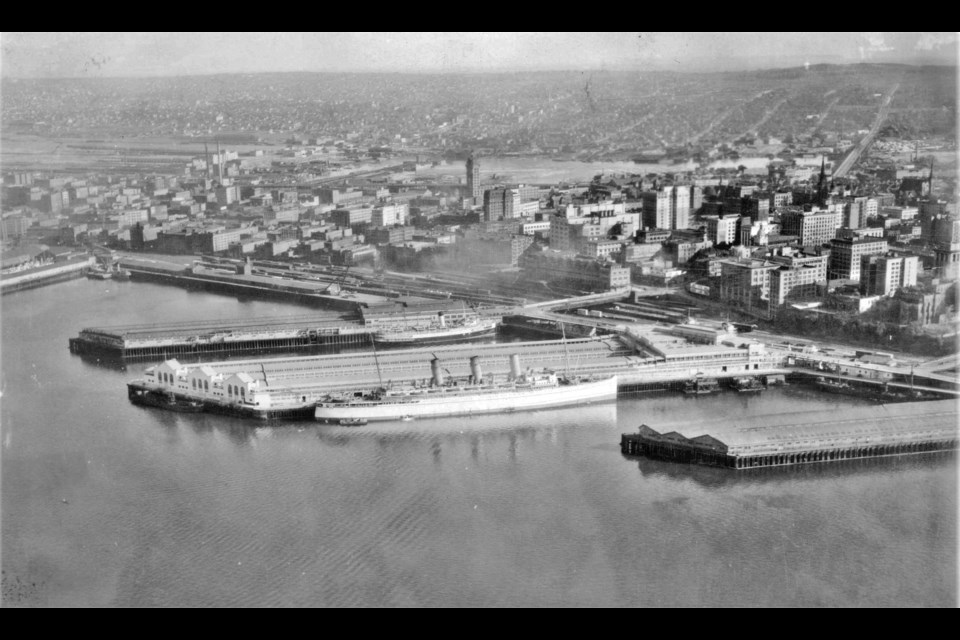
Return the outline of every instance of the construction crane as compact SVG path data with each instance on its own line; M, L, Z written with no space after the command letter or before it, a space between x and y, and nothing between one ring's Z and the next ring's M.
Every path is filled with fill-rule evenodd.
M341 273L337 274L335 281L330 283L323 291L323 293L339 294L342 290L343 285L349 273L350 265L347 265Z

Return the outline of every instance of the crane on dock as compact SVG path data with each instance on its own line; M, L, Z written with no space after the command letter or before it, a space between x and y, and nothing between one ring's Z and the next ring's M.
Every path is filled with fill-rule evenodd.
M341 292L350 270L350 265L346 265L342 272L335 274L336 279L327 286L321 293L339 294Z

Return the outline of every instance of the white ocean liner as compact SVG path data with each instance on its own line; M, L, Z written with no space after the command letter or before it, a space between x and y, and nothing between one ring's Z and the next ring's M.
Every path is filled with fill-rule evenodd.
M445 324L430 327L398 330L381 330L375 334L375 339L378 343L387 344L402 344L452 341L461 340L488 335L496 331L500 321L490 319L486 320L474 319L463 323L449 326Z
M596 380L574 381L559 376L554 373L520 374L518 357L511 356L511 378L497 383L485 380L481 374L477 357L471 359L472 376L468 379L449 382L444 382L438 359L432 361L433 378L430 386L381 389L359 396L329 396L317 403L315 413L318 420L330 423L355 424L365 421L385 421L424 417L435 417L499 413L552 408L613 400L617 395L617 376Z

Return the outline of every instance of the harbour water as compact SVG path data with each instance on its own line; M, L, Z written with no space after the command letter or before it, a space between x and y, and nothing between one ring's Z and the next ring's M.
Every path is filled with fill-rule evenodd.
M304 313L304 308L220 296L143 283L77 280L4 297L2 313L2 554L4 606L428 605L435 606L546 605L646 606L667 605L954 606L957 593L957 478L955 458L918 456L742 473L623 457L619 437L643 422L716 419L857 405L865 402L794 385L748 397L731 392L701 398L669 393L635 396L599 406L504 416L416 421L354 428L290 422L276 427L216 415L172 413L129 404L124 383L148 365L105 366L71 355L66 341L84 326Z

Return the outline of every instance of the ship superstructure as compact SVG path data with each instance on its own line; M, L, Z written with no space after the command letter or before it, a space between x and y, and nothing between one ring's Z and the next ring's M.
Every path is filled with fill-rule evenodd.
M401 420L410 418L470 415L554 408L616 399L618 379L614 376L592 379L571 379L551 371L522 372L518 355L511 355L510 375L500 379L483 375L478 357L471 358L471 375L464 379L446 379L439 358L431 360L432 379L421 384L396 388L378 388L368 393L342 394L331 394L317 403L315 416L318 420L335 423L354 420L381 421Z

